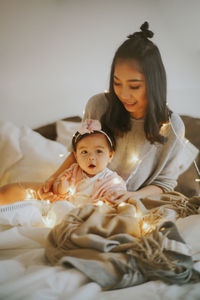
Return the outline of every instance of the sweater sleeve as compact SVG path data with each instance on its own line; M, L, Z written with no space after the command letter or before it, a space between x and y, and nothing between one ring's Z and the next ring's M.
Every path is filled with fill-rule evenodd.
M166 155L165 162L162 169L151 183L152 184L160 187L166 192L173 190L177 184L177 179L181 173L183 173L191 164L195 158L198 153L198 149L191 144L190 142L185 139L185 128L183 123L181 119L174 113L171 120L171 127L168 146L167 144L166 149Z
M150 184L158 186L165 192L167 192L173 190L177 184L177 179L180 173L179 158L181 154L182 150L180 146L181 145L176 145L179 144L175 142L173 146L171 148L168 154L168 159L167 159L165 164L162 169L152 182Z

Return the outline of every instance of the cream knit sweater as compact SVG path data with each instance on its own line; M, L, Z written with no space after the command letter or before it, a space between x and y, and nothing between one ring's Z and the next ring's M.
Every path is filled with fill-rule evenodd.
M152 184L160 187L165 191L170 191L174 189L177 183L178 176L189 167L199 151L190 143L185 143L185 137L184 139L185 130L183 122L177 114L173 113L170 120L169 124L162 128L162 134L168 138L168 140L164 145L157 143L152 145L146 138L144 130L144 120L131 118L131 130L122 137L118 137L116 151L112 161L108 167L112 170L117 172L126 182L128 191L135 191L142 187ZM96 95L89 99L85 111L83 119L87 118L100 120L108 105L108 101L104 94L102 93Z

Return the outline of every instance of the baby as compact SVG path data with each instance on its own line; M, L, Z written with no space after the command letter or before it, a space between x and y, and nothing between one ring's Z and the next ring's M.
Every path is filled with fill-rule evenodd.
M94 203L100 200L102 201L116 204L121 201L126 192L126 186L124 181L117 173L110 170L107 167L114 154L115 148L115 139L109 130L105 128L101 128L101 123L97 120L92 120L88 119L82 123L80 128L73 137L72 142L73 152L77 162L73 164L61 174L54 183L53 187L53 192L59 196L55 200L65 200L69 201L76 206L89 203ZM35 196L37 195L36 191L40 189L42 183L30 183L17 183L9 184L0 188L0 204L3 205L27 199L27 192L30 188L35 192Z
M126 191L126 186L124 181L117 173L110 170L107 167L114 154L115 146L115 139L109 130L105 128L101 128L101 123L97 120L92 120L88 119L82 123L80 128L73 137L72 142L74 156L75 156L77 163L72 164L70 168L64 171L57 179L53 186L53 192L59 195L61 199L63 198L71 202L76 205L81 205L87 203L93 203L100 200L115 203Z

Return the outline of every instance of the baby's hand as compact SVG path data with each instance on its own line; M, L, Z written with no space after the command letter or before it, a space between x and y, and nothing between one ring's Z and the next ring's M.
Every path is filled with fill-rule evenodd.
M61 176L58 181L56 181L53 185L53 192L56 194L66 194L68 190L68 188L66 184L66 180L65 176Z
M61 194L65 194L68 190L68 188L66 184L66 180L65 176L63 176L60 178L60 182L58 186L58 193Z
M37 198L40 200L49 200L50 202L54 202L57 196L58 195L56 195L52 192L44 192L43 186L41 186L37 191Z

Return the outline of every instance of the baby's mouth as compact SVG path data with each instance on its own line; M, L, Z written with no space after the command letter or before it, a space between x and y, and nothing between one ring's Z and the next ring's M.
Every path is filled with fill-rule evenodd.
M94 164L90 164L88 167L92 169L96 167Z

